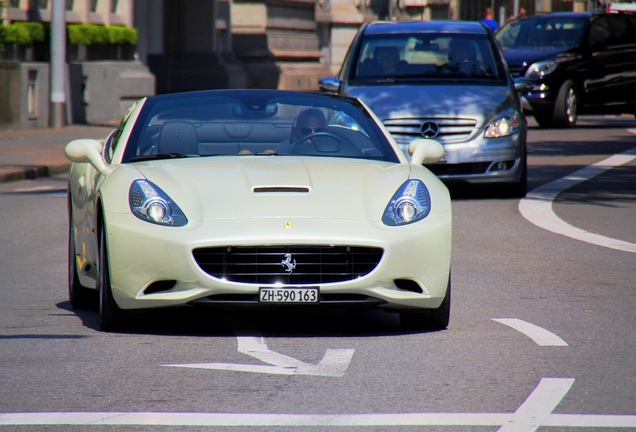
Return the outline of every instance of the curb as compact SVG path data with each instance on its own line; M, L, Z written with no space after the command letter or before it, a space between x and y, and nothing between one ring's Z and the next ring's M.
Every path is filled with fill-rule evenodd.
M10 166L0 167L0 183L11 182L22 180L29 180L61 174L67 173L70 168L70 163L66 163L47 166L43 165L27 166L16 166L12 167Z

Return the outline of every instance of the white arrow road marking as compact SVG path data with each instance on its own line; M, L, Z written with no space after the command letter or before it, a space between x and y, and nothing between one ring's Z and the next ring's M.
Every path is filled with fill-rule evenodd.
M230 320L229 324L238 341L238 351L273 366L220 363L182 364L163 365L165 366L233 371L287 375L305 375L339 377L343 377L354 354L355 349L328 349L319 364L315 365L303 362L292 357L269 350L264 339L257 330L244 321Z
M147 426L152 425L179 426L220 427L226 426L275 427L318 427L403 426L488 426L493 427L500 426L498 432L533 432L541 427L598 428L636 428L636 415L615 415L551 414L574 383L574 378L543 378L534 390L514 413L434 413L338 414L334 415L308 414L214 413L128 412L55 412L29 413L0 413L0 425L106 425Z
M541 186L529 192L526 197L520 200L518 207L520 214L531 223L543 229L578 240L592 244L622 251L636 253L636 244L596 234L574 227L561 219L553 212L552 203L558 194L575 185L584 182L605 172L615 167L626 164L636 159L636 147L623 153L618 154L579 170L572 174Z
M493 318L492 320L508 326L524 334L534 340L537 345L542 346L569 346L565 341L555 334L543 328L519 319L497 319Z

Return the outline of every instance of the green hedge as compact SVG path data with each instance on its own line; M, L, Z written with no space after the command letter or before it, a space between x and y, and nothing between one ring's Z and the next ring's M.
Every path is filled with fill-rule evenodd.
M121 26L109 26L89 24L67 24L67 43L74 45L136 45L138 36L136 28ZM0 25L0 48L7 44L30 45L46 41L50 32L50 26L39 22L15 22L9 25Z
M16 22L4 27L2 31L0 31L0 37L2 37L0 44L4 43L8 44L27 45L44 42L46 39L46 34L44 26L41 22Z
M108 44L129 45L135 45L137 42L137 30L131 27L121 26L110 26L87 24L70 24L67 26L68 34L68 43L75 45L104 45Z
M109 38L110 44L123 45L136 45L138 38L137 30L131 27L121 26L108 26Z

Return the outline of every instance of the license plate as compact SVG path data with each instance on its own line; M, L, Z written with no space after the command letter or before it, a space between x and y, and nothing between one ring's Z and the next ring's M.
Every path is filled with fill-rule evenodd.
M319 303L319 290L316 286L311 288L260 288L259 295L259 301L262 303Z

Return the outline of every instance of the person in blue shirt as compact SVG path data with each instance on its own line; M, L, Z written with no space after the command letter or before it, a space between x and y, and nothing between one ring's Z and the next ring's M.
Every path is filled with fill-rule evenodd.
M491 8L486 8L486 9L484 13L484 18L480 21L488 27L494 32L498 31L499 26L497 22L493 18L493 12Z

